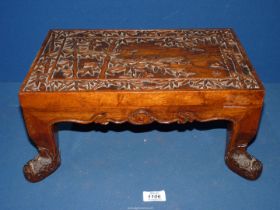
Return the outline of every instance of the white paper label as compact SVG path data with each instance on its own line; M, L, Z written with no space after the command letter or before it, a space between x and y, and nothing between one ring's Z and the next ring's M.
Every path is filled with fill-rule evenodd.
M143 201L146 202L162 202L166 201L166 195L164 190L160 190L162 191L143 191Z

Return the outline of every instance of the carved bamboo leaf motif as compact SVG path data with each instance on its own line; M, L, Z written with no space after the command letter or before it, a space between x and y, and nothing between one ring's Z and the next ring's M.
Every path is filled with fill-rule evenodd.
M252 72L252 68L240 44L231 30L226 29L206 30L163 30L159 31L145 30L52 30L41 52L35 60L31 69L31 73L24 86L23 91L93 91L106 89L115 90L163 90L186 89L259 89L260 85Z

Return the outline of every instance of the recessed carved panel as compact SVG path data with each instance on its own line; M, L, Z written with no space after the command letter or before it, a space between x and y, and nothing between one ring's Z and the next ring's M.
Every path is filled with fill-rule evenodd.
M81 91L102 90L106 89L115 90L162 90L185 89L256 89L261 88L254 76L253 71L243 50L230 29L209 29L207 30L52 30L49 34L41 52L33 63L30 74L23 87L23 91Z

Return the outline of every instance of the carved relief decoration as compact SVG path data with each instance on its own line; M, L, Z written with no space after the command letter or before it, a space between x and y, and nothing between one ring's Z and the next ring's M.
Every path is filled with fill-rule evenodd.
M161 90L184 89L256 89L260 87L252 72L253 72L246 56L231 30L227 29L213 29L209 30L129 30L125 31L113 30L51 30L45 45L32 66L31 71L23 87L23 91L81 91L102 90L107 89L114 90Z
M253 180L257 179L260 175L262 170L262 163L253 156L243 149L234 149L233 151L229 151L225 156L225 160L229 167L231 169L240 175L249 179Z
M109 113L104 112L96 114L93 115L90 119L86 121L82 120L78 122L89 123L93 122L96 123L106 125L111 122L116 123L121 123L128 122L137 125L142 125L149 124L155 122L166 124L176 122L179 124L183 124L188 122L192 122L195 120L201 120L201 118L200 118L193 113L188 111L184 111L184 110L173 113L169 113L169 115L165 115L155 114L151 110L142 108L129 112L127 116L125 115L120 118L116 118L112 117Z

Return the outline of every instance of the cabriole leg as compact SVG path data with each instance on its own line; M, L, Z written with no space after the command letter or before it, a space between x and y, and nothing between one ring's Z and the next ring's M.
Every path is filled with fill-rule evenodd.
M38 150L38 155L33 159L27 162L23 169L26 179L32 182L37 182L45 178L57 169L60 164L60 156L55 137L54 132L54 125L47 121L48 120L38 119L35 114L24 110L24 115L26 127L30 138Z
M262 163L253 156L247 152L247 148L256 135L258 128L259 120L261 113L261 109L252 109L248 110L244 116L240 119L236 119L231 122L228 130L229 136L229 143L226 151L225 160L229 168L236 173L243 177L247 179L253 180L257 179L260 175L262 171Z

